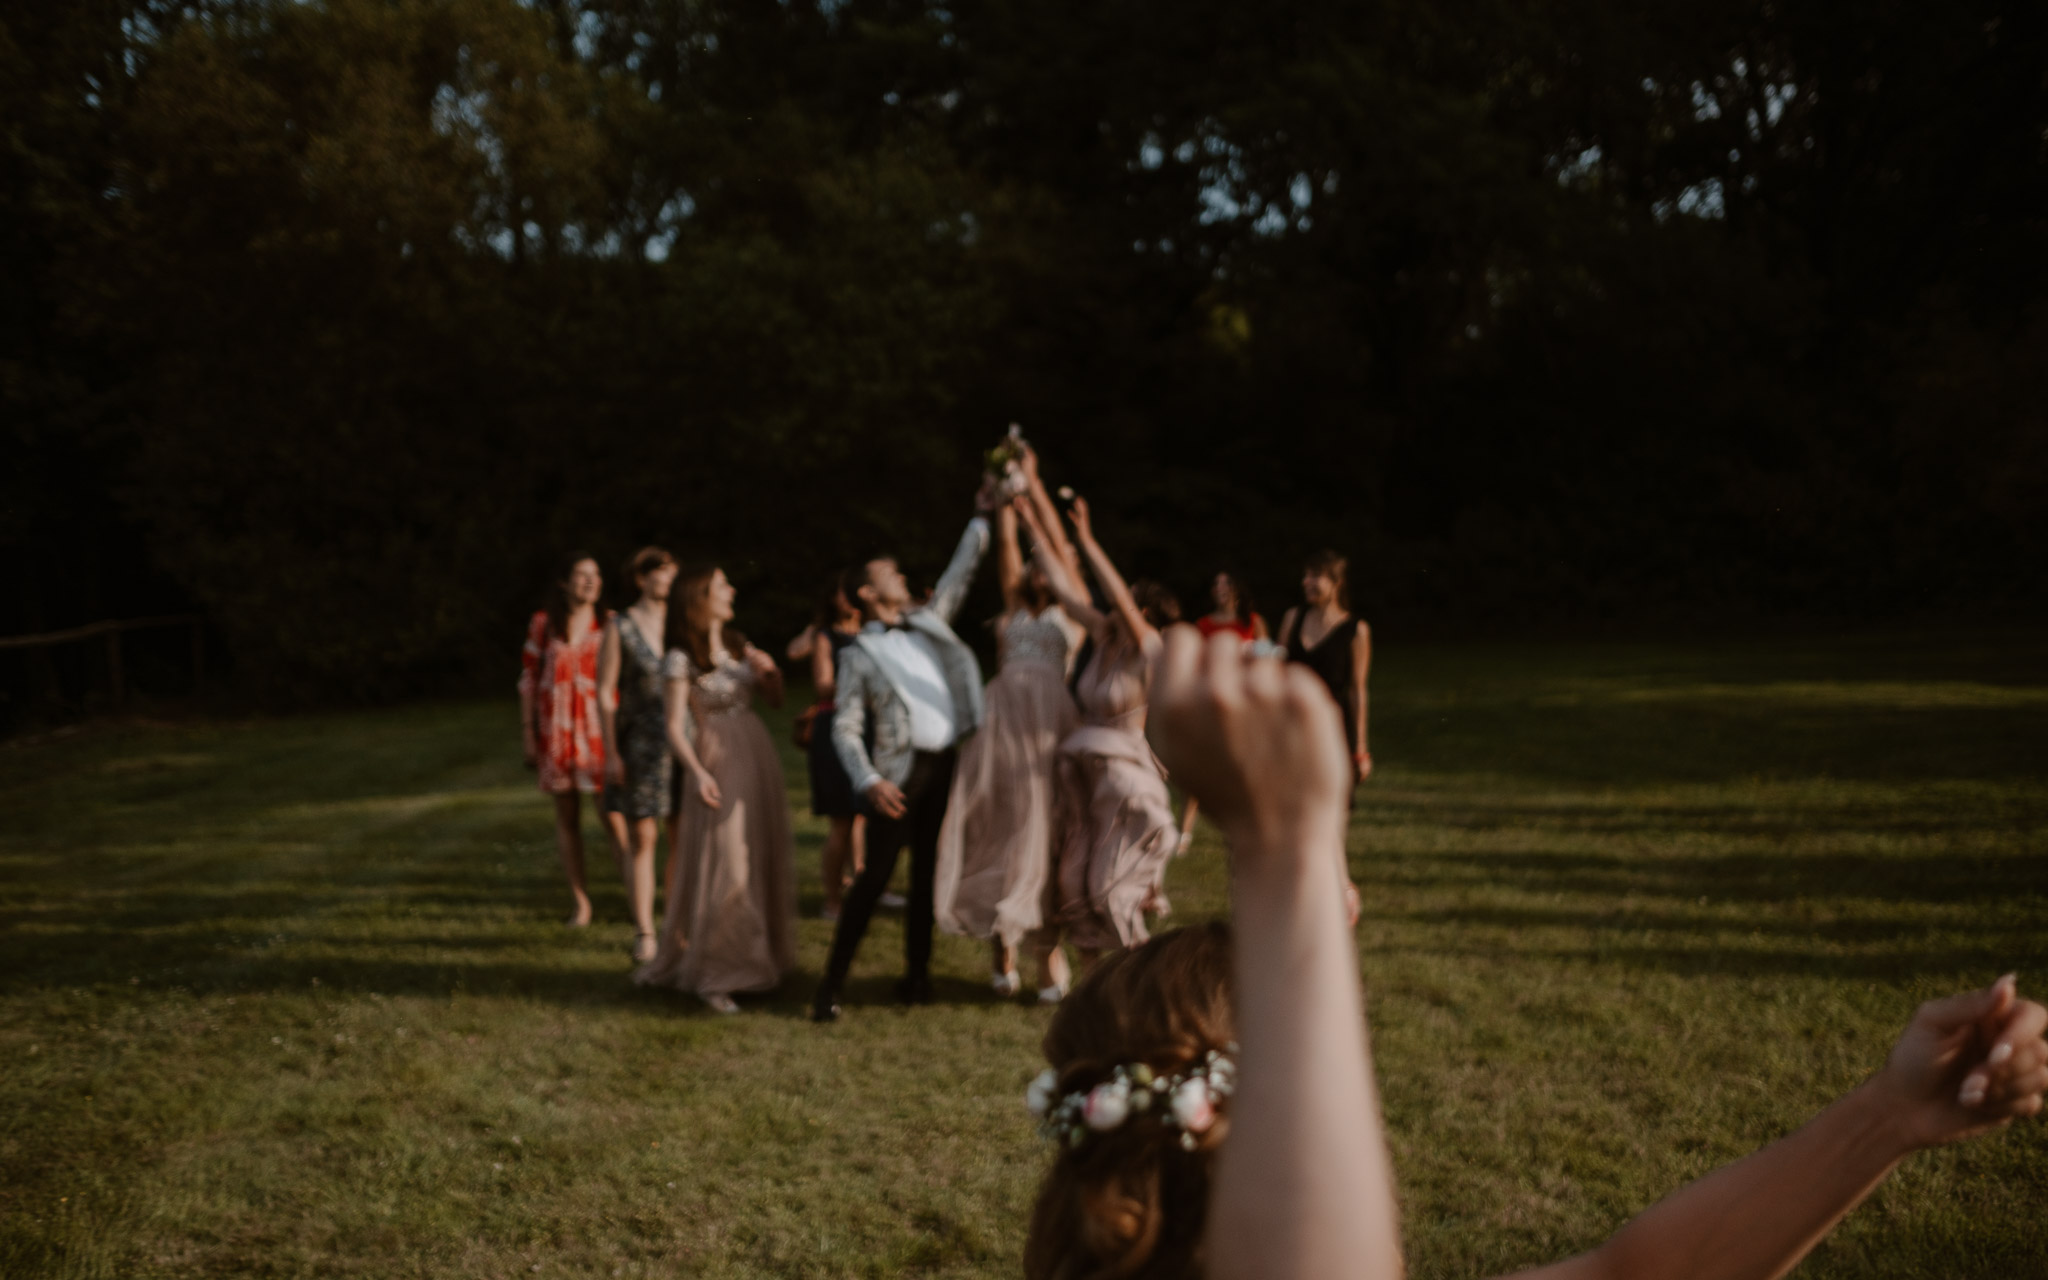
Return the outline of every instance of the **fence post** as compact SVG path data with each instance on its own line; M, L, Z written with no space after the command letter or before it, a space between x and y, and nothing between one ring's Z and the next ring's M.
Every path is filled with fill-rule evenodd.
M125 702L125 686L119 627L113 627L107 632L107 648L110 694L112 705L119 708Z

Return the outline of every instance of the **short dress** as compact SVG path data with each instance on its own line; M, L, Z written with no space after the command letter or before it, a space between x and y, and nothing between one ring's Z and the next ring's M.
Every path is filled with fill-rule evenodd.
M551 633L546 611L533 615L522 655L521 693L530 697L539 749L537 764L539 789L550 794L594 793L602 789L605 761L602 726L599 718L596 673L603 632L610 615L594 616L589 631L566 640Z
M624 785L607 787L604 796L606 809L636 819L666 817L672 810L671 775L675 768L668 742L663 694L662 657L627 612L617 615L620 656L615 738L625 774Z
M852 781L838 755L832 740L832 703L820 702L815 709L807 752L812 812L817 816L829 818L852 818L859 812ZM820 635L831 642L835 673L839 670L845 649L855 642L857 636L826 628Z

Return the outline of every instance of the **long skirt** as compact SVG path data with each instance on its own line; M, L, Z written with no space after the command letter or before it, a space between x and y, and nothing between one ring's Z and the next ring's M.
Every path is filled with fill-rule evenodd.
M1055 759L1060 812L1051 926L1079 948L1099 950L1138 946L1149 938L1144 908L1155 899L1167 862L1176 850L1178 834L1164 776L1144 737L1127 729L1090 724L1074 731L1062 743Z
M776 987L795 963L795 879L791 817L779 758L766 727L751 710L739 709L705 717L698 727L694 750L719 787L721 803L715 811L704 803L692 778L683 779L681 812L668 872L667 899L655 957L632 975L637 984L667 986L704 995L764 991Z
M935 909L938 926L953 934L998 939L1013 947L1042 923L1043 900L1052 860L1055 828L1054 758L1060 743L1076 727L1077 715L1058 668L1036 661L1017 661L1006 665L986 688L984 724L961 750L937 850Z

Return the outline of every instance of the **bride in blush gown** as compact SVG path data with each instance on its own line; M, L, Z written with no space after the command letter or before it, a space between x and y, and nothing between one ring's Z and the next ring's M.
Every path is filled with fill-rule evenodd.
M694 992L720 1014L739 1011L731 993L773 990L794 965L795 889L792 825L780 762L774 743L751 704L756 689L778 704L782 695L781 675L772 658L728 628L735 592L720 568L701 568L680 578L673 591L663 664L669 741L686 774L656 955L634 973L634 982ZM694 742L684 726L694 720Z
M986 686L984 723L961 750L938 843L935 879L935 912L938 925L950 933L990 939L993 989L1001 996L1015 995L1022 986L1016 963L1019 943L1039 927L1055 836L1054 756L1060 744L1079 722L1064 680L1081 631L1055 601L1043 569L1025 566L1019 543L1017 512L1007 507L997 511L999 572L1006 610L997 623L1000 658L999 674ZM1037 487L1034 465L1026 476Z
M1038 513L1021 503L1017 507L1038 544L1037 559L1067 613L1089 629L1097 650L1075 686L1083 723L1060 744L1054 761L1058 808L1053 874L1044 923L1031 940L1039 969L1040 1000L1050 1004L1064 997L1070 978L1061 944L1071 942L1086 968L1107 951L1140 945L1150 937L1144 914L1162 907L1164 867L1178 846L1178 833L1164 775L1144 736L1151 663L1161 644L1159 628L1178 619L1178 604L1156 583L1127 584L1093 536L1086 500L1075 498L1071 512L1078 543L1112 608L1097 611L1057 556L1049 554Z

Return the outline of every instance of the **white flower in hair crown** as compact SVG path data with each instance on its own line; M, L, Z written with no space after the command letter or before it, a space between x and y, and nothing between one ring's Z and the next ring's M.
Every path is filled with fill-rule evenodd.
M1058 1096L1058 1072L1049 1067L1032 1080L1026 1091L1026 1108L1038 1119L1040 1136L1078 1149L1090 1132L1106 1132L1122 1126L1130 1117L1158 1108L1161 1124L1179 1130L1181 1147L1193 1151L1200 1135L1212 1128L1221 1104L1234 1093L1236 1045L1234 1041L1223 1050L1210 1050L1202 1060L1172 1075L1161 1075L1143 1063L1116 1066L1109 1079L1089 1089Z

